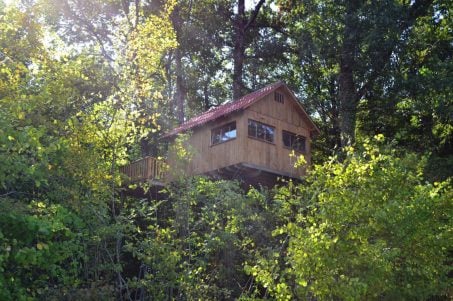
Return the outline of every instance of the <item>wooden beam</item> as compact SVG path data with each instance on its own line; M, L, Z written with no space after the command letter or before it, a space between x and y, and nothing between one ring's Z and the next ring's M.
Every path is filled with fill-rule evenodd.
M242 163L240 164L244 167L258 170L273 174L279 176L289 177L292 178L298 178L300 177L295 174L293 174L285 172L279 171L266 167L249 163Z

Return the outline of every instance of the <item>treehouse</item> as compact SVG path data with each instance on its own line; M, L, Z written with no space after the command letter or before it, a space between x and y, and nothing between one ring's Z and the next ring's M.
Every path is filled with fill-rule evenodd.
M179 133L190 133L187 143L192 151L191 159L184 167L187 175L204 175L223 178L238 179L247 184L255 185L260 184L268 186L273 185L278 177L293 178L298 178L305 173L305 168L295 168L294 164L297 158L291 153L304 156L308 164L311 159L311 139L320 132L290 90L284 83L278 82L244 96L237 100L212 109L193 118L167 133L163 138L172 144ZM172 176L168 173L164 174L161 170L162 163L150 156L123 168L123 172L130 176L132 180L162 181L171 180ZM171 169L176 163L175 155L169 152L167 162Z

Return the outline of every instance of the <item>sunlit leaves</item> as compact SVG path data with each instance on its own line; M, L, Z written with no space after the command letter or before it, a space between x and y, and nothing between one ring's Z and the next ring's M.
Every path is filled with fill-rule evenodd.
M422 183L418 157L408 155L400 159L393 153L376 147L368 141L364 147L355 151L351 148L344 162L332 161L316 167L305 183L288 195L285 187L277 198L293 203L292 210L283 210L289 220L285 225L275 230L274 235L284 238L289 237L288 245L284 248L286 256L278 261L268 257L258 259L257 264L247 270L265 287L270 287L269 292L278 299L285 299L278 295L277 288L284 284L291 288L289 292L291 296L304 299L314 297L321 301L336 298L343 300L374 299L410 299L445 294L448 286L448 246L452 244L450 234L452 210L451 202L452 190L449 182L439 183L434 185ZM375 141L383 141L383 136L376 136Z
M142 48L141 56L153 57L153 62L141 66L147 73L140 83L148 82L146 95L137 95L136 78L130 78L138 69L133 68L133 58L119 51L115 65L99 55L103 50L79 40L80 44L65 45L44 21L49 19L42 17L51 12L31 1L17 8L14 3L6 9L0 7L0 150L0 203L4 206L10 201L15 204L1 209L0 235L0 300L11 300L34 298L52 298L53 294L61 296L78 287L85 281L96 282L103 278L110 282L110 275L121 270L122 262L112 262L106 253L123 251L111 245L122 241L123 233L130 230L127 222L116 216L117 195L121 182L118 166L129 161L129 150L151 131L157 131L158 107L149 98L163 99L148 75L160 73L158 59L171 44L171 30L165 20L169 15L162 14L163 21L154 16L145 34L137 39L149 39ZM156 47L146 52L152 41ZM119 28L112 28L118 34Z
M164 10L158 15L151 15L146 18L143 23L139 24L132 34L129 44L129 59L134 62L139 73L149 73L163 71L160 67L162 56L164 52L177 46L176 38L170 19L170 14L174 6L174 0L166 3ZM142 93L147 93L146 85ZM143 85L146 83L138 83Z

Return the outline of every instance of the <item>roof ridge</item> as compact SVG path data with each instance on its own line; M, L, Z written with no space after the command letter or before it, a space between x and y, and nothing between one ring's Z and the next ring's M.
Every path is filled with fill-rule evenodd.
M251 95L256 93L257 94L261 93L268 88L272 87L275 85L284 83L281 81L279 81L272 84L270 84L262 88L251 92L247 94L242 96L239 98L235 100L230 100L218 106L212 107L206 111L203 112L198 115L195 116L190 119L182 124L182 125L197 117L209 112L226 107L237 102L244 101L242 100L251 96Z
M164 135L164 138L172 136L180 132L188 130L214 120L222 116L229 114L247 106L253 103L259 99L263 96L269 93L282 85L285 85L285 82L279 81L268 85L260 89L247 94L235 100L231 100L221 105L208 110L186 121L177 127L171 130Z

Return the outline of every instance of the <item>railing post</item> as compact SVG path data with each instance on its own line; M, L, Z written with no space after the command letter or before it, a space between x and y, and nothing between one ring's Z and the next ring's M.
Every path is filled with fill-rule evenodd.
M151 168L149 178L154 178L155 166L155 159L151 157L150 158L150 164Z

